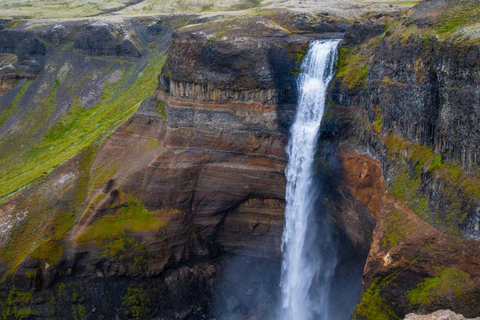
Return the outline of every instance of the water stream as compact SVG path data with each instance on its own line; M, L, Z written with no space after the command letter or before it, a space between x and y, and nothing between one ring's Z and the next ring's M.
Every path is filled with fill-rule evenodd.
M319 213L318 203L319 191L318 184L314 176L314 160L321 122L324 113L327 88L334 75L338 40L322 40L311 43L310 48L303 62L299 79L299 98L296 117L290 132L290 139L287 147L288 163L286 170L287 183L286 194L285 223L282 246L283 254L281 288L282 302L281 317L285 320L330 320L329 301L332 277L336 266L336 247L333 240L331 229L326 217Z

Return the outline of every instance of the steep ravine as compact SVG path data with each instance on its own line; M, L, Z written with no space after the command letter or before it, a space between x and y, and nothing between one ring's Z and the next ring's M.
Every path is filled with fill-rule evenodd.
M322 204L335 227L336 241L341 248L334 291L337 310L356 302L357 294L349 294L364 264L362 297L352 317L359 319L402 319L408 312L429 313L445 307L471 318L480 315L480 277L478 147L477 121L479 73L477 28L478 6L474 1L455 2L430 0L402 15L372 17L353 24L333 16L277 13L207 22L186 16L75 21L32 27L22 24L0 32L1 61L0 136L9 156L2 157L0 188L3 198L0 209L0 319L200 319L236 317L267 319L278 302L281 240L285 205L285 174L287 133L296 110L298 68L311 40L340 38L338 72L330 88L316 159L316 175L322 183ZM463 13L461 21L454 20L449 12Z

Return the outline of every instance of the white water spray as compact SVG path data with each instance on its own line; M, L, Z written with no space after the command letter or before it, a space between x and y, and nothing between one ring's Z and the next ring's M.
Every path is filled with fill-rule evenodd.
M281 288L282 292L282 304L281 317L285 320L329 320L329 304L330 284L336 265L336 250L332 240L331 230L325 217L316 217L315 212L315 204L318 199L318 191L314 178L314 159L321 121L324 113L327 88L334 74L338 40L325 40L313 42L302 65L302 70L299 80L299 99L295 121L291 128L290 139L287 150L289 160L286 170L287 185L286 194L285 224L282 247L283 255Z

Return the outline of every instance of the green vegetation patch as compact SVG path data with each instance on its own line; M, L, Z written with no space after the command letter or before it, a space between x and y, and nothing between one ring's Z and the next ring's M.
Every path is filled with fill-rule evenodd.
M303 59L307 53L309 48L305 45L294 52L295 56L295 66L291 73L294 75L296 75L300 74L301 70L301 67ZM292 50L291 48L289 51Z
M115 239L122 239L125 235L126 230L135 231L157 230L166 225L156 216L160 213L158 211L151 213L147 210L139 200L132 196L130 196L124 206L116 210L115 214L104 216L90 225L85 232L77 237L75 241L85 243L96 242L100 245ZM122 243L115 244L111 244L112 247L105 248L115 252L119 250L117 246L122 245Z
M403 220L401 215L402 213L398 211L395 211L388 214L387 224L386 231L383 238L382 247L386 248L393 247L403 241L406 237L409 227Z
M164 103L160 100L157 103L157 108L161 118L163 122L166 122L167 120L167 115Z
M367 59L360 53L356 53L353 49L349 48L339 48L338 57L338 61L337 78L342 78L344 84L350 89L356 89L362 86L366 86L366 80L369 67Z
M23 120L19 122L18 126L25 129L19 134L13 134L0 143L0 149L8 150L0 160L0 197L4 196L41 177L46 172L73 156L99 138L107 136L135 112L141 102L155 90L157 82L157 77L166 59L165 56L158 54L151 58L148 64L140 72L132 65L118 81L104 84L102 100L93 107L88 109L81 105L79 98L75 98L68 112L57 122L49 126L45 133L38 138L32 138L42 131L46 121L53 113L57 105L57 89L63 84L54 79L49 94L37 107L30 110ZM22 95L29 87L25 85ZM11 145L18 145L12 150Z
M0 261L4 263L11 263L7 274L12 274L27 256L29 255L33 258L46 261L50 264L55 264L59 262L63 253L63 247L66 233L73 227L79 214L83 207L83 200L87 191L90 164L99 145L94 143L79 156L78 166L79 176L71 190L67 191L71 201L53 206L52 203L56 199L47 199L49 195L44 195L41 190L31 196L29 209L26 219L12 234L10 241L0 249Z
M125 309L125 313L129 319L145 319L150 315L152 306L147 294L143 288L139 286L131 285L127 290L126 294L122 300L122 305Z
M0 320L17 319L21 320L30 318L32 316L36 315L36 312L31 309L30 305L32 300L33 292L29 291L19 291L14 288L7 292L4 291L0 292Z
M356 308L357 320L359 315L365 319L372 320L383 320L400 319L394 312L389 304L385 300L381 295L381 288L375 281L366 289L363 294L359 303Z
M428 222L451 234L459 235L459 227L463 221L468 211L468 206L476 204L480 199L480 179L463 171L456 162L444 161L441 155L434 152L431 148L407 141L394 134L389 134L385 141L388 158L400 169L391 183L389 191L397 197L408 204L415 212ZM422 192L421 187L423 179L428 176L438 178L442 182L441 189L449 203L442 214L433 212L428 199Z
M422 282L413 290L406 294L411 305L427 306L439 301L444 298L453 298L457 300L462 299L472 286L473 282L470 278L470 275L456 268L453 267L444 269L438 277L434 278L427 278Z
M426 13L424 17L429 22L416 25L408 19L404 22L397 25L390 33L392 38L400 36L402 42L412 36L417 36L425 40L435 37L441 41L448 40L463 46L468 43L472 39L478 40L478 36L476 30L468 30L468 27L476 25L480 20L480 3L468 0L462 0L458 1L450 1L443 7L436 8L435 12ZM460 35L455 32L464 29ZM420 3L420 7L426 5ZM426 9L427 12L431 9Z
M11 115L16 113L17 110L18 112L17 106L20 100L23 96L25 92L28 88L32 81L28 80L23 80L20 85L22 86L20 90L16 95L14 99L11 104L4 109L0 114L0 126L2 126L5 122Z
M373 127L375 131L375 132L380 133L382 132L383 126L383 115L380 107L376 107L374 110L376 118L376 119L373 123Z
M435 24L434 28L436 33L440 35L444 35L452 33L461 27L464 27L472 23L478 23L480 20L480 3L472 1L467 1L463 0L458 2L451 2L442 12L438 17Z

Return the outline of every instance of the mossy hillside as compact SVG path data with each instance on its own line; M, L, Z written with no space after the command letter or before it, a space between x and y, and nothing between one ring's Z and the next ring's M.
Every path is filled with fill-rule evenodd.
M389 172L394 175L388 184L389 191L405 202L418 214L425 220L441 230L454 235L461 235L466 216L473 211L480 198L480 179L472 174L463 171L457 163L445 160L441 154L433 152L432 148L405 141L400 137L385 131L383 124L383 115L379 106L367 111L370 123L371 133L361 129L360 140L369 139L376 142L382 150L385 145L387 156L386 163L392 168ZM477 22L473 17L478 17L480 4L470 1L448 2L446 7L436 8L431 18L433 24L425 24L420 28L414 24L412 18L400 19L386 18L382 20L386 27L384 33L369 40L367 44L359 46L340 45L337 77L336 81L345 89L358 91L360 95L367 90L368 63L372 57L375 48L382 43L399 40L403 41L410 36L421 37L428 40L433 35L443 35L436 38L443 42L458 29ZM432 199L429 187L438 183L440 194L444 201L435 193L438 198ZM380 82L390 85L404 85L384 77ZM466 10L470 12L457 19L451 12L462 12ZM429 4L421 3L419 7ZM442 206L437 205L441 199ZM408 12L416 12L415 8ZM424 26L431 26L430 30Z
M46 186L40 185L38 189L29 191L26 195L16 200L17 204L29 208L26 217L18 227L13 231L10 239L7 244L0 248L0 261L10 267L4 277L14 273L27 256L40 260L44 260L50 264L56 264L61 260L67 232L73 227L83 211L90 171L91 162L100 144L98 142L90 146L77 156L77 167L78 173L71 182L62 185L62 191L54 195L50 194Z
M402 274L406 271L408 271L411 266L417 264L417 259L415 258L404 268L389 270L393 273L388 274L384 274L380 276L376 276L363 292L359 302L353 314L353 319L358 320L398 320L403 319L399 313L403 310L398 308L401 304L402 298L395 297L393 302L391 297L388 296L388 292L392 292L392 288L400 285Z
M388 217L386 223L386 227L385 232L382 239L382 248L390 248L395 246L399 244L407 238L409 229L410 229L409 223L410 222L403 218L402 212L397 211L393 211L388 213Z
M178 210L158 210L154 212L149 212L137 198L129 194L121 193L120 196L122 204L118 207L111 209L109 214L100 217L87 227L85 231L76 237L75 241L78 243L94 244L103 250L103 256L107 258L114 258L118 261L123 261L128 264L131 271L137 272L142 272L147 267L149 262L153 259L159 261L164 258L162 249L156 253L152 253L147 246L142 241L141 232L150 231L159 231L166 226L164 219L166 217L179 214Z
M136 110L140 102L156 89L157 77L166 58L161 54L152 52L147 60L139 62L124 60L93 58L81 55L57 57L61 62L46 69L51 71L44 76L36 79L23 93L23 97L16 98L18 105L32 103L40 97L44 96L35 109L23 105L22 117L15 122L17 131L10 130L2 139L0 146L5 152L0 162L0 195L4 196L37 179L54 167L77 153L99 137L108 135ZM99 101L92 106L82 99L86 95L85 88L92 84L99 81L102 88ZM88 72L76 70L86 63L99 66L95 70ZM65 65L70 65L68 73L60 72ZM70 97L70 102L65 106L65 97ZM102 74L106 74L102 80L97 80ZM98 91L97 86L88 89ZM60 55L61 47L55 53ZM44 90L46 84L50 89ZM101 65L104 70L98 70Z
M24 79L18 84L19 90L15 96L14 100L6 107L1 110L0 117L0 127L4 124L7 119L18 111L17 105L18 105L20 99L28 88L32 81Z
M444 9L435 21L433 28L438 35L446 36L450 35L459 28L468 26L470 24L478 23L480 20L480 3L474 1L464 0L459 1L449 1L448 5Z
M453 162L443 160L442 156L434 151L429 147L406 141L395 134L387 134L385 144L389 161L397 168L396 173L389 185L389 191L407 204L426 221L442 230L455 235L460 235L459 227L464 223L467 213L480 201L480 178L462 171L459 166ZM440 182L440 190L446 200L446 206L438 210L431 201L428 194L423 187L423 183L429 183L437 178Z
M411 36L426 39L434 38L440 41L446 41L463 46L471 44L478 44L480 37L473 31L468 31L471 26L477 26L480 19L480 5L477 1L464 0L459 1L447 1L443 4L427 3L429 2L422 3L418 6L418 10L423 10L422 19L417 21L414 13L412 19L407 12L405 20L398 20L389 31L388 38L394 39L401 35L402 43ZM415 9L409 13L415 12Z

